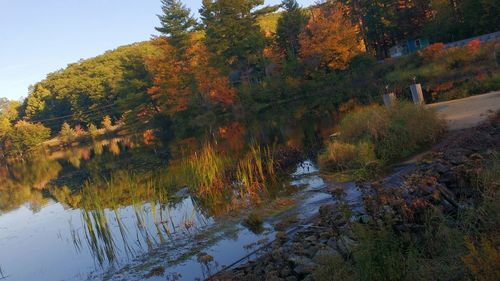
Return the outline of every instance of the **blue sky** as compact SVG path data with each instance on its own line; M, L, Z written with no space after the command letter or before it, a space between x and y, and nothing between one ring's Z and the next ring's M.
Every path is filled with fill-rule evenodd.
M92 57L119 46L149 39L155 32L154 27L158 25L158 20L156 16L161 10L161 0L0 0L0 97L6 97L12 99L19 99L27 96L28 86L42 80L49 73L65 67L68 64L83 59ZM201 5L201 0L185 0L184 3L196 13ZM298 0L300 4L306 6L314 2L313 0ZM276 4L282 0L266 0L266 4Z

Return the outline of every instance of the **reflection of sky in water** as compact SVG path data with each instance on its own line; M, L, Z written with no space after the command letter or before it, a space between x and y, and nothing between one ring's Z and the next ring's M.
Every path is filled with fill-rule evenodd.
M216 223L212 218L205 217L190 197L186 197L170 207L154 205L154 212L150 203L137 204L113 210L89 211L66 209L60 204L51 200L37 212L30 210L28 204L8 213L0 215L0 267L7 280L68 280L101 279L103 275L113 280L141 280L153 267L164 266L165 274L182 273L182 280L192 280L196 277L206 277L207 269L197 261L197 253L205 252L214 257L215 262L209 264L212 273L217 272L224 265L228 265L249 253L251 249L246 250L244 246L275 235L269 229L260 234L255 234L242 226L236 221L222 219ZM309 161L305 161L293 174L292 185L304 186L303 199L298 205L302 216L307 216L317 211L317 202L329 199L326 193L312 192L324 186L323 180L315 174L318 169ZM150 280L164 280L165 276L152 276ZM98 227L97 222L104 222L105 227ZM99 220L104 213L106 220Z
M99 265L93 257L84 235L86 225L82 219L82 214L80 210L65 210L61 204L51 202L35 214L25 206L0 217L0 265L5 276L9 276L6 280L33 280L34 276L39 280L77 280L87 277L88 272L99 270ZM190 198L186 198L182 203L176 205L170 212L171 221L165 222L166 226L157 229L151 210L151 204L146 204L139 207L142 211L141 216L145 228L137 227L138 222L133 205L118 211L127 234L124 241L121 236L118 221L111 210L105 210L109 225L109 230L113 239L113 247L116 256L115 265L122 265L135 256L146 252L160 243L160 234L167 240L166 229L177 239L192 236L199 229L214 222L196 212ZM81 242L79 247L75 247L73 229ZM188 231L185 222L193 222ZM126 250L125 243L128 243L129 251ZM102 247L104 242L98 241ZM147 243L148 238L152 244ZM157 220L158 225L162 223Z

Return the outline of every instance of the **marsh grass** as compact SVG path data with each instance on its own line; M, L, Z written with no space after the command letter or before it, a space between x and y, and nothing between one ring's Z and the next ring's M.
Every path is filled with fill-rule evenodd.
M248 195L253 198L258 199L260 193L266 193L269 186L277 181L277 178L274 159L274 149L270 147L261 148L260 145L252 144L249 151L242 159L238 161L236 172L236 183L240 188L240 196Z

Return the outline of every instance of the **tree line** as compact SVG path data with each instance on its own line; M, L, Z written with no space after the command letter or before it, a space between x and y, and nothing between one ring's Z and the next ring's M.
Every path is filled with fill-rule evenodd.
M130 128L153 128L160 132L182 135L227 117L254 113L263 105L315 94L326 95L334 93L333 100L366 99L381 85L363 84L362 78L380 74L368 73L375 60L387 57L389 48L395 44L408 38L425 37L435 42L446 42L495 31L499 25L500 4L494 0L328 0L306 8L300 7L295 0L285 0L278 6L264 6L264 0L203 0L199 19L195 19L191 11L179 0L161 0L162 12L159 16L160 25L155 29L161 34L148 41L121 47L97 57L71 64L65 69L48 74L46 79L30 87L28 96L22 104L12 104L18 115L0 119L0 136L21 121L31 125L39 125L50 129L53 135L63 128L68 132L68 127L88 127L92 124L99 124L106 115ZM272 28L263 28L264 22Z

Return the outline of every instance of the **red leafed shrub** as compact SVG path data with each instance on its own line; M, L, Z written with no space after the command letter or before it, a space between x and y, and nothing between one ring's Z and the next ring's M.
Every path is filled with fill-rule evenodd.
M454 84L454 82L452 81L446 81L448 82L441 83L434 87L432 91L439 92L447 91L453 88Z
M421 52L423 58L431 61L436 59L441 55L444 53L444 43L435 43L430 45Z
M154 133L155 131L150 129L145 131L144 130L143 137L144 144L149 145L151 145L155 143L155 138Z
M481 43L479 39L475 39L471 41L464 47L468 50L473 54L477 54L475 53L479 52Z
M488 76L484 73L480 73L476 75L475 75L473 79L476 81L482 81L486 79L487 77Z

